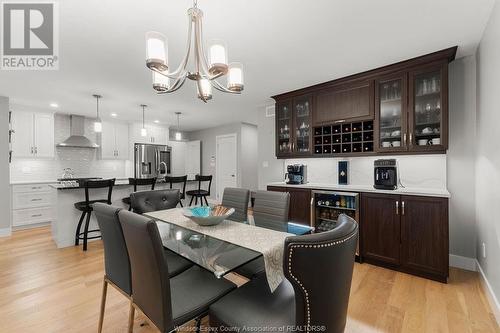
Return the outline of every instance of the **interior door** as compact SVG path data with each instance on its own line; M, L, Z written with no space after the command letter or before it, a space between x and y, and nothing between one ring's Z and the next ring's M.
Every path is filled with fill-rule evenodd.
M188 177L188 180L194 180L196 175L201 173L201 141L196 140L194 141L190 141L186 143L185 164L185 173ZM175 156L174 158L174 164L175 162Z
M12 127L15 132L13 133L12 137L12 141L13 157L33 157L33 131L34 133L33 124L33 113L25 112L15 112L15 110L12 114Z
M53 158L55 149L54 142L54 119L52 114L44 114L34 113L34 135L35 153L36 157L45 158Z
M237 134L229 134L231 135L217 136L216 141L217 141L216 160L216 178L217 184L216 186L217 200L222 200L223 191L227 187L237 187Z

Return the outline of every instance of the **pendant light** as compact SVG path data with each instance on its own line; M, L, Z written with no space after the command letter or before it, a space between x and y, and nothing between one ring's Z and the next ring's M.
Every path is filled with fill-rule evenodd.
M148 106L144 104L139 105L142 107L142 121L141 136L145 137L146 135L147 137L147 131L145 127L145 108Z
M97 133L101 133L102 131L102 124L99 113L99 99L103 97L100 95L94 94L93 97L96 98L96 120L94 123L94 131Z
M175 140L178 141L182 140L182 133L180 131L180 123L179 118L182 113L180 112L175 112L175 113L177 116L177 130L175 134Z

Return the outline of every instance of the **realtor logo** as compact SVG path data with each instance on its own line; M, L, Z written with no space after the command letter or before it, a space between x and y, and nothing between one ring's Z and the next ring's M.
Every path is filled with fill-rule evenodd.
M4 70L58 70L58 19L57 4L54 2L39 2L35 3L19 2L2 2L1 7L2 28L1 53L1 63L0 68Z

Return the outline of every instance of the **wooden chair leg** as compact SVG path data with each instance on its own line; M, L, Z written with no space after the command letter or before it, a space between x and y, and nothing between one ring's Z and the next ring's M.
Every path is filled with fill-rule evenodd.
M88 232L91 215L91 212L88 212L85 224L84 232L83 237L83 251L87 251L88 236Z
M103 285L101 301L100 313L98 329L98 333L101 333L103 324L105 308L107 292L107 290L108 283L105 277L103 280Z
M79 241L81 226L86 214L85 210L84 212L82 212L79 222L76 229L75 238L75 246L77 246L79 245Z
M133 329L135 312L135 307L133 306L133 302L131 298L130 303L129 315L128 326L128 333L133 333Z

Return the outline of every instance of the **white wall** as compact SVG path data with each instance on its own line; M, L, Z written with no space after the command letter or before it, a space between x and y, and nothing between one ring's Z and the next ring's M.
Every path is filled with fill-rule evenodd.
M448 189L452 195L449 214L450 254L471 258L476 258L476 244L475 237L476 233L475 212L475 181L474 177L475 169L474 160L476 147L476 62L475 55L455 60L449 66L449 147L447 158Z
M242 178L241 187L252 190L256 190L258 186L258 170L257 166L258 162L258 135L257 126L249 124L243 123L241 129L241 166Z
M8 158L10 149L8 139L9 124L8 120L9 106L9 98L0 96L0 190L2 194L0 202L0 236L5 236L10 234L11 218L11 203L10 190L9 163Z
M493 10L476 54L477 66L477 124L476 128L477 138L475 146L476 153L475 168L475 178L477 238L477 259L498 299L500 295L500 219L498 209L500 202L500 132L499 128L500 120L500 85L499 81L500 73L500 5L497 1ZM482 246L484 242L486 249L486 259L482 254Z
M258 188L261 190L265 190L268 183L280 181L284 179L283 166L284 168L284 160L277 159L275 155L275 116L266 116L266 107L261 107L257 109L258 117L257 121L258 137Z

